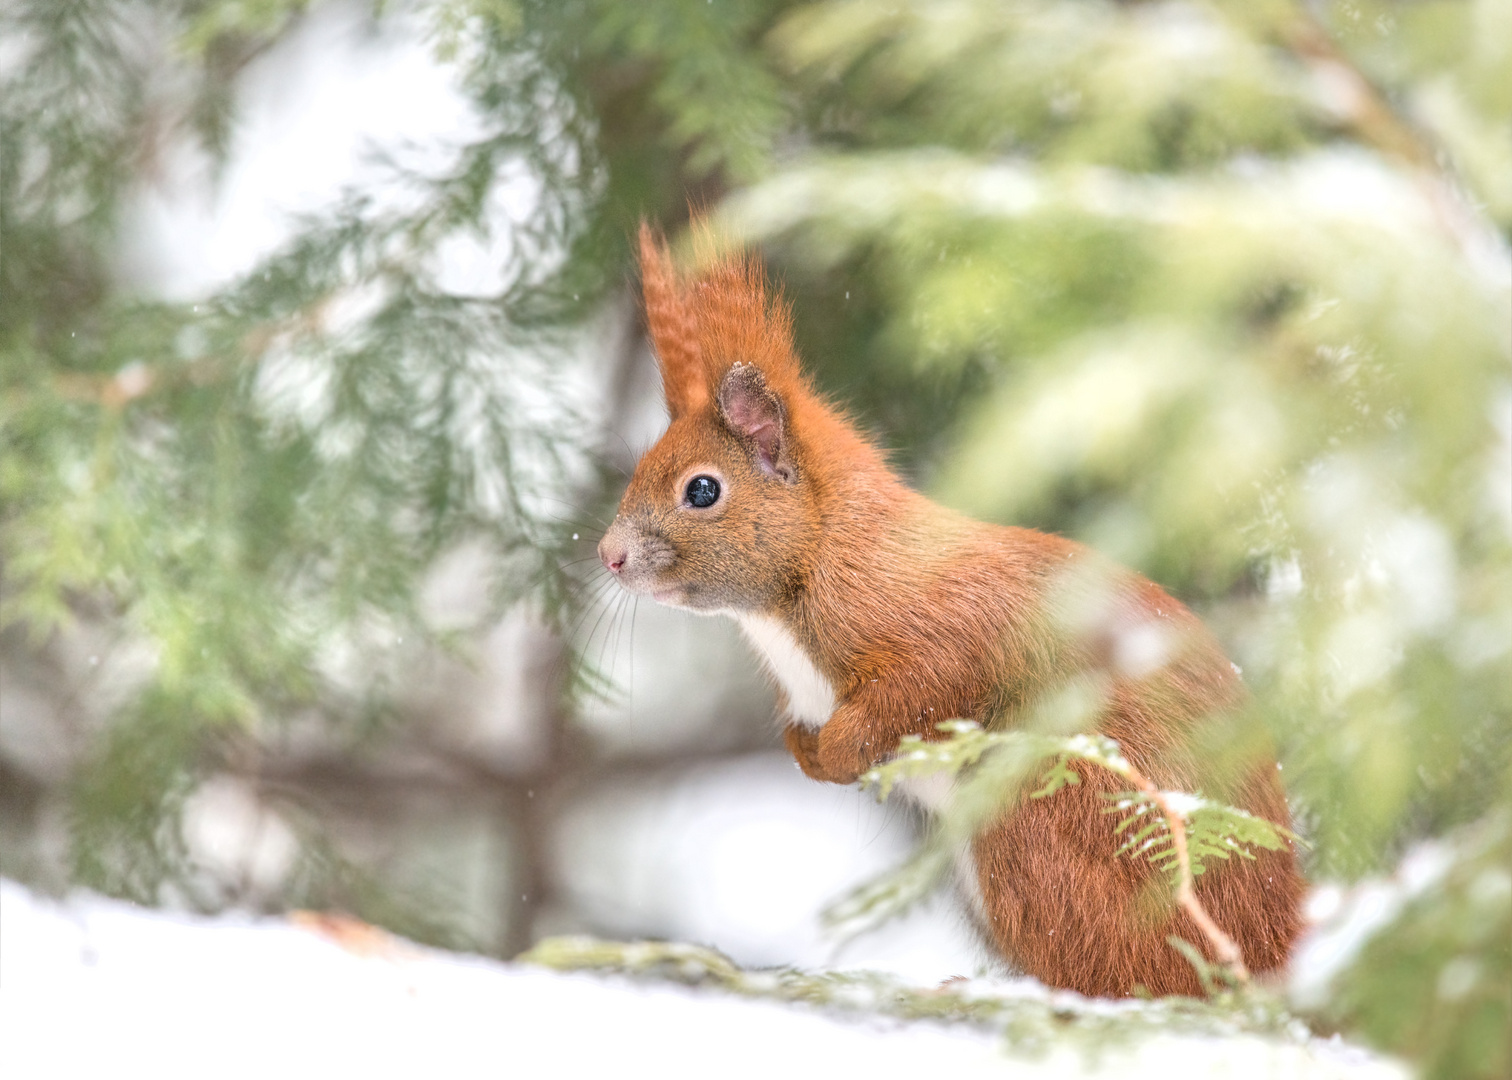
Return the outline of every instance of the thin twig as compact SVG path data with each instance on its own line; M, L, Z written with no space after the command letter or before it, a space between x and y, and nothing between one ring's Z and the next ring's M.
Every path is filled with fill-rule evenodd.
M1130 764L1125 777L1156 804L1165 818L1171 834L1179 871L1176 901L1197 925L1207 939L1217 960L1225 967L1237 985L1247 983L1250 977L1239 947L1215 922L1195 895L1184 818L1157 787Z

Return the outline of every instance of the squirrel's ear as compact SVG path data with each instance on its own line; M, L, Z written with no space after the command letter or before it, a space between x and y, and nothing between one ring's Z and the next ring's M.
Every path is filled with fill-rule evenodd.
M708 387L696 330L683 289L664 241L644 220L640 227L638 240L647 326L661 370L665 400L672 418L706 407L708 399Z
M718 393L718 405L720 416L729 429L754 449L759 466L770 475L791 482L797 477L788 452L785 409L778 395L771 390L759 369L755 365L736 362L722 380Z

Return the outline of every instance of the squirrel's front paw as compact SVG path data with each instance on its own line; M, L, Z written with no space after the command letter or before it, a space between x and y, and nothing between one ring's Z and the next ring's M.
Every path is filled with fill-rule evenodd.
M806 775L814 779L839 784L852 784L886 752L879 750L874 753L871 729L857 717L842 710L837 712L818 730L794 724L788 725L784 732L785 745Z
M822 729L818 730L794 724L787 726L784 732L784 740L787 748L807 776L818 781L845 784L853 782L858 774L855 770L835 769L827 764L823 756Z
M805 774L814 779L824 781L830 780L819 761L819 731L808 727L790 723L784 730L784 741L787 748Z
M873 755L869 730L863 725L853 721L844 712L837 712L818 733L818 763L828 780L835 783L848 784L855 782L861 774L869 769L880 754Z

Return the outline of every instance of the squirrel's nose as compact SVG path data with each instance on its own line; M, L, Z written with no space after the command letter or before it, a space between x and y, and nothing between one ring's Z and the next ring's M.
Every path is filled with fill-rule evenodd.
M598 551L600 558L604 565L610 572L618 574L622 569L628 557L628 550L625 544L619 541L612 541L609 536L605 536L598 545Z

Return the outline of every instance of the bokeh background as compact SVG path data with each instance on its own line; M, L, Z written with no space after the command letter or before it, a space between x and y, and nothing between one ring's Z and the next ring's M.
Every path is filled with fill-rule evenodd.
M434 944L510 957L544 935L570 932L706 941L743 963L881 967L921 981L974 972L985 962L948 895L843 946L821 932L822 907L906 859L923 825L907 808L805 780L780 750L770 695L730 626L626 601L599 569L593 550L630 468L664 423L655 366L644 342L628 240L643 217L678 237L692 206L759 251L793 303L799 347L819 385L883 443L911 482L959 510L1074 535L1154 578L1210 620L1256 693L1254 707L1215 732L1214 757L1277 745L1323 917L1383 881L1364 943L1310 969L1298 1006L1450 1076L1502 1075L1508 1063L1512 823L1512 8L1506 0L1256 2L533 0L8 0L0 10L0 601L0 873L54 892L77 886L174 908L338 909Z

